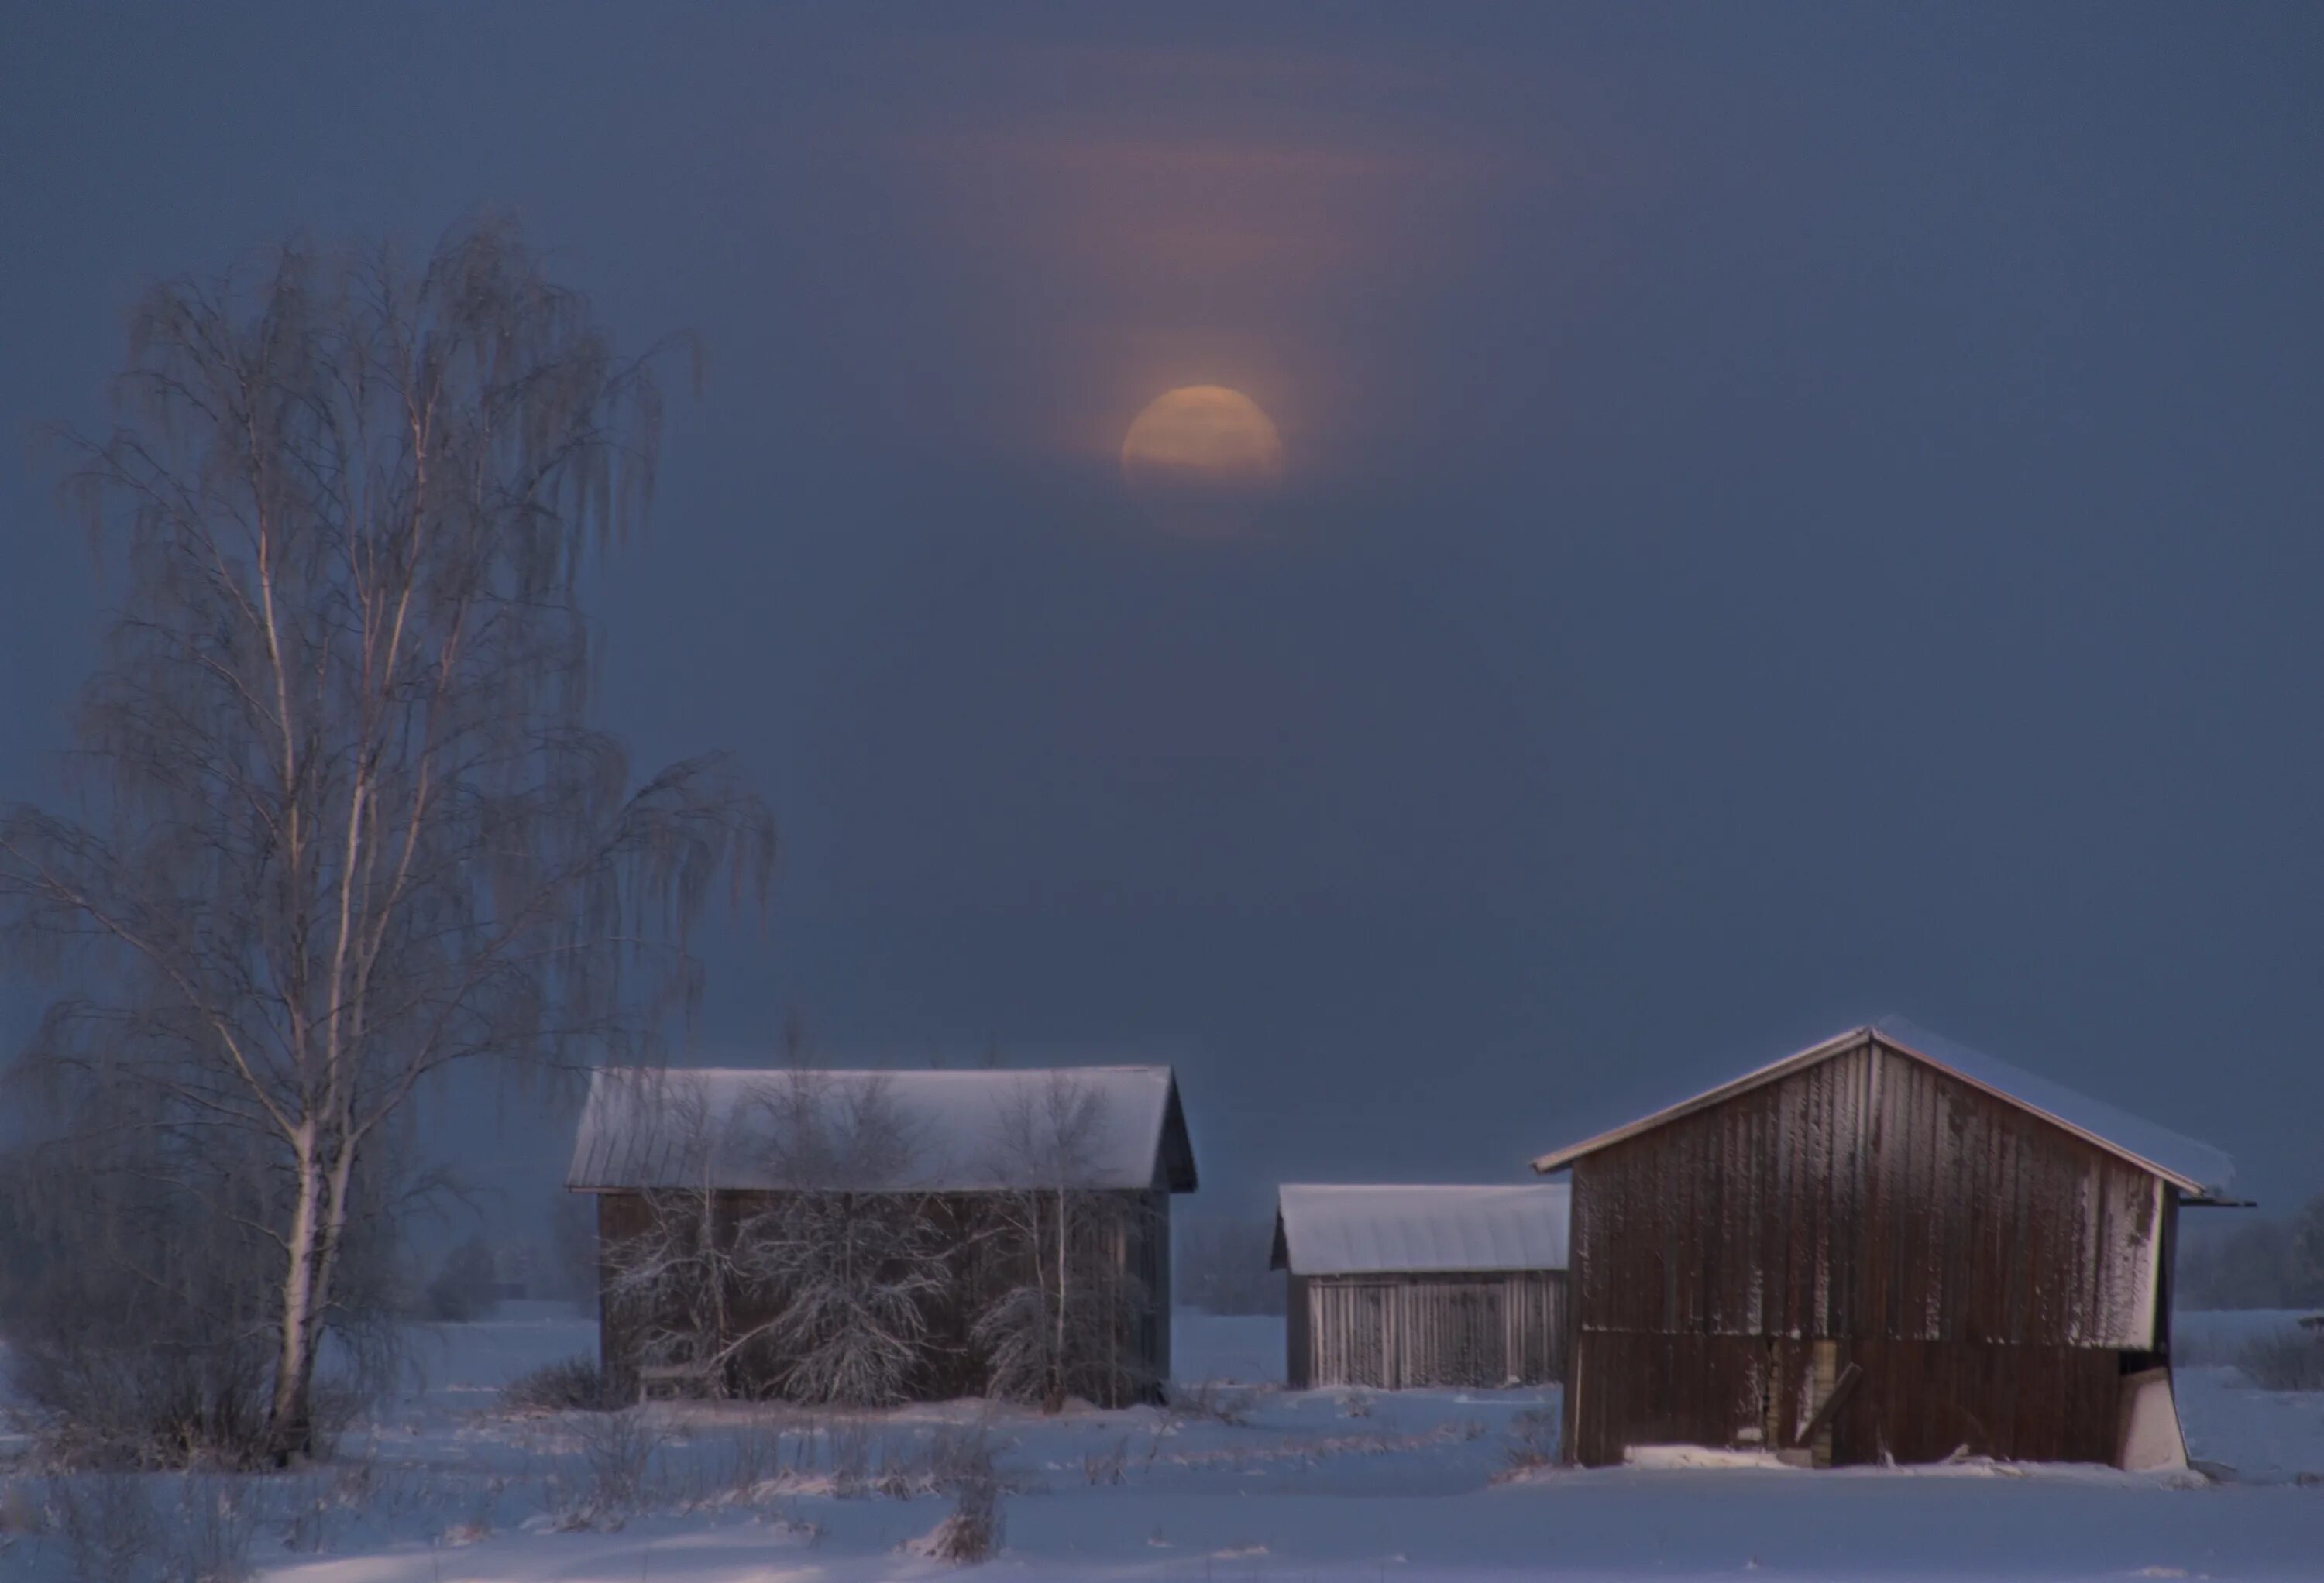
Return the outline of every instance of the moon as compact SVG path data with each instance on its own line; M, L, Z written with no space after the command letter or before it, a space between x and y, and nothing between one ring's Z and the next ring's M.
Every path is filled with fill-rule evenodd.
M1243 494L1274 484L1283 474L1283 451L1277 426L1263 409L1244 393L1223 386L1204 385L1174 389L1155 399L1132 420L1121 445L1121 464L1125 476L1133 486L1171 492L1185 491L1206 494Z

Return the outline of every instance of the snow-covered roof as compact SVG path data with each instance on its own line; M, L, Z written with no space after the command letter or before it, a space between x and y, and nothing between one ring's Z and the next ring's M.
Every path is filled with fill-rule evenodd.
M1284 1185L1279 1189L1272 1265L1301 1275L1508 1270L1563 1270L1567 1265L1570 1188L1558 1183L1507 1185Z
M1173 1072L1167 1065L1014 1070L807 1071L717 1068L602 1070L593 1074L576 1136L567 1186L577 1191L632 1191L687 1186L742 1191L987 1192L1058 1185L1084 1190L1145 1189L1159 1182L1173 1192L1194 1191L1197 1174Z
M1536 1172L1556 1171L1591 1153L1859 1046L1869 1037L1895 1053L1914 1058L2049 1121L2197 1196L2224 1197L2234 1174L2232 1159L2218 1150L1919 1027L1901 1017L1890 1016L1842 1034L1620 1127L1545 1155L1533 1162Z

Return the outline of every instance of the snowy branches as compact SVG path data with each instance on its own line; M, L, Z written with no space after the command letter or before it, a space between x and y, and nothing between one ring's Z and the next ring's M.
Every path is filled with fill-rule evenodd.
M156 288L136 312L115 432L83 441L66 493L117 561L118 606L78 717L86 818L21 806L0 811L0 922L10 954L102 990L59 1000L36 1054L54 1085L150 1096L139 1125L174 1140L164 1169L235 1149L259 1159L268 1201L253 1219L279 1254L267 1442L278 1458L306 1450L317 1344L333 1310L363 1174L412 1094L438 1072L476 1059L558 1064L578 1046L619 1048L687 1003L698 980L685 940L717 879L763 888L772 839L764 809L717 757L635 778L619 744L588 726L589 630L577 598L586 566L640 517L652 485L662 410L650 363L616 356L579 299L553 286L508 231L490 225L456 235L416 270L386 253L281 248L254 273Z
M693 1367L718 1390L739 1374L792 1399L824 1404L877 1405L899 1399L927 1367L933 1306L948 1288L950 1249L930 1195L897 1188L914 1146L879 1078L835 1082L823 1073L796 1072L769 1078L737 1114L711 1118L696 1089L673 1092L651 1073L632 1079L648 1089L643 1098L697 1185L658 1188L637 1195L639 1220L609 1247L607 1297L616 1320L650 1365ZM743 1195L720 1192L715 1183L738 1165L777 1189Z
M992 1394L1058 1410L1071 1395L1105 1402L1147 1383L1125 1329L1149 1302L1129 1254L1138 1239L1157 1235L1141 1201L1132 1194L1089 1190L1094 1162L1106 1149L1105 1114L1094 1093L1065 1074L1055 1073L1021 1091L1001 1118L997 1175L1021 1185L991 1196L985 1210L1001 1281L973 1321L971 1339L989 1357Z
M607 1317L615 1356L678 1383L829 1404L869 1405L969 1387L1054 1406L1074 1395L1113 1404L1151 1387L1158 1330L1143 1276L1167 1232L1148 1192L1119 1185L1120 1155L1102 1098L1070 1073L1011 1073L999 1113L945 1118L994 1156L963 1163L908 1120L886 1074L798 1071L757 1077L717 1072L717 1108L702 1073L603 1073L584 1127L594 1177L621 1179L604 1205ZM994 1091L956 1095L969 1111L991 1108Z

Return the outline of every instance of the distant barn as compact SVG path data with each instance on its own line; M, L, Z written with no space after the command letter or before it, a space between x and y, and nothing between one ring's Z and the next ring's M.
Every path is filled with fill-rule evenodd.
M1271 1266L1287 1271L1286 1380L1295 1388L1350 1385L1390 1389L1422 1386L1490 1387L1554 1381L1562 1376L1566 1346L1567 1188L1551 1185L1285 1185L1279 1191Z
M684 1387L752 1396L779 1391L796 1362L769 1320L786 1294L731 1275L715 1293L686 1271L744 1268L753 1227L801 1224L847 1238L849 1207L909 1206L903 1230L896 1215L862 1217L883 1257L936 1273L941 1291L923 1302L929 1327L903 1396L934 1400L984 1392L994 1361L976 1323L1013 1291L1038 1307L1061 1283L1084 1319L1090 1293L1102 1293L1101 1363L1080 1393L1108 1405L1160 1398L1170 1362L1170 1197L1196 1189L1195 1164L1175 1077L1167 1066L1031 1070L600 1072L592 1079L567 1185L597 1198L602 1367L624 1390L673 1377ZM650 1286L655 1312L612 1300L616 1273L649 1265L656 1239L691 1243L701 1226L724 1263L678 1246L665 1261L678 1275ZM1064 1276L1056 1271L1060 1223L1072 1229ZM809 1256L805 1282L841 1257ZM717 1345L727 1335L763 1334L746 1348ZM715 1330L697 1316L716 1310Z
M2224 1155L1891 1018L1855 1029L1643 1118L1538 1158L1536 1171L1572 1170L1574 1340L1563 1407L1565 1456L1587 1465L1618 1463L1631 1446L1671 1442L1766 1450L1812 1463L1932 1462L1962 1449L1999 1458L2167 1467L2185 1460L2168 1374L2172 1256L2180 1206L2222 1201L2232 1167Z

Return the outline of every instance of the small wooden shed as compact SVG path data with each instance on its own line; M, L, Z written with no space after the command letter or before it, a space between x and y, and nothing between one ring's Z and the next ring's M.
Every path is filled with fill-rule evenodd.
M2005 1459L2104 1462L2137 1468L2184 1464L2169 1373L2172 1267L2179 1208L2222 1201L2233 1166L2219 1152L1893 1018L1854 1029L1623 1126L1539 1157L1536 1171L1572 1171L1573 1345L1563 1402L1564 1456L1590 1466L1622 1461L1629 1448L1661 1442L1760 1449L1813 1464L1941 1460L1960 1449Z
M1390 1389L1424 1386L1495 1387L1562 1379L1565 1355L1568 1189L1563 1184L1476 1185L1300 1185L1280 1187L1270 1267L1287 1271L1286 1380L1295 1388L1348 1385Z
M662 1307L721 1311L720 1334L764 1332L770 1339L746 1348L712 1348L715 1376L705 1374L704 1342L687 1340L673 1358L659 1314L610 1300L617 1271L647 1240L668 1238L673 1212L706 1248L742 1251L754 1228L847 1215L849 1205L908 1205L916 1275L933 1274L941 1290L925 1302L922 1359L905 1394L924 1400L983 1393L993 1367L977 1321L1010 1295L1067 1283L1074 1302L1102 1302L1100 1358L1080 1387L1102 1406L1162 1399L1171 1360L1171 1197L1197 1188L1195 1164L1174 1072L1165 1065L1020 1070L835 1071L694 1069L602 1071L594 1074L577 1132L567 1187L596 1198L599 1225L601 1365L609 1378L632 1388L661 1376L702 1376L708 1389L750 1396L779 1388L790 1365L776 1309L786 1297L752 1282L710 1293L685 1284L686 1269L740 1267L742 1257L708 1258L681 1247Z

